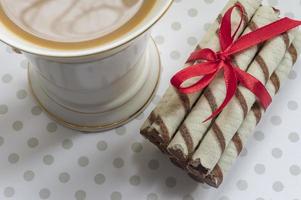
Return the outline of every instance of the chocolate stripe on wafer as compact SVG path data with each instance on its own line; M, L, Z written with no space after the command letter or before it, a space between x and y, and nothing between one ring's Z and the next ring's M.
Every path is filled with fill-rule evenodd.
M223 134L218 125L214 122L212 126L212 129L215 134L216 137L220 145L221 150L224 151L226 146L225 141L224 135Z
M186 145L188 149L189 154L193 153L194 149L193 148L193 142L190 134L189 131L185 125L184 123L183 127L182 125L179 130L181 134L185 141Z
M265 62L263 58L259 55L257 55L255 59L255 60L259 65L263 73L265 78L265 83L269 78L269 73L270 75L268 68L268 67Z
M189 99L187 95L178 91L177 90L176 88L175 91L178 95L178 96L181 101L182 105L184 108L187 114L189 112L191 107L190 104Z
M214 95L213 95L211 90L209 89L211 88L207 88L204 93L204 95L209 104L212 111L213 112L217 109L217 105Z
M244 97L240 91L241 90L237 89L235 95L239 102L243 111L244 115L245 118L248 112L248 107L246 101Z
M280 88L280 84L279 79L276 73L273 73L270 79L274 86L275 86L275 91L276 89L277 93Z
M233 136L232 141L234 144L238 153L239 155L240 153L241 152L243 147L241 139L239 136L239 133L237 133Z
M288 49L288 51L290 54L292 58L294 65L296 63L298 56L297 50L296 49L294 45L291 45Z
M283 33L285 34L282 34L282 37L286 46L286 48L287 50L290 46L290 41L289 37L287 33Z
M255 102L251 109L254 114L254 115L256 119L256 124L258 124L262 116L261 107L259 103L257 102Z

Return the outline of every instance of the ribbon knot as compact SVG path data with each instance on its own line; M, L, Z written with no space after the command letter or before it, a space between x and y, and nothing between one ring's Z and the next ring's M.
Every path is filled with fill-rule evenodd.
M185 68L174 75L171 80L171 84L181 92L187 94L194 93L202 90L210 84L221 71L223 71L226 89L226 96L222 103L205 121L213 118L221 112L234 96L238 86L238 84L250 90L257 98L265 110L269 106L272 100L263 83L262 83L254 77L233 64L232 59L233 55L254 46L280 35L300 25L301 25L300 21L290 19L286 17L240 37L237 36L243 22L243 16L245 12L242 6L238 2L234 6L227 10L222 19L219 32L220 51L215 53L212 49L206 48L197 50L191 54L186 63L194 63L194 64ZM232 13L236 8L241 16L239 25L232 35L231 19ZM193 84L187 86L183 86L184 82L194 78Z

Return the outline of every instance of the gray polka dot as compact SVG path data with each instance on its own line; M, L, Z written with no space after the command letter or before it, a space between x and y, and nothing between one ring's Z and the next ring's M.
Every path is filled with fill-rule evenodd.
M155 95L152 100L152 103L156 105L158 104L161 98L159 95Z
M63 172L59 174L59 178L58 178L61 183L65 183L69 182L70 178L70 177L69 173L65 172Z
M86 198L86 192L82 190L79 190L75 192L75 196L74 194L76 200L85 200Z
M278 0L268 0L268 3L272 6L277 6L278 4Z
M180 30L181 28L181 24L178 22L174 22L171 24L171 28L176 31Z
M280 116L272 116L271 119L271 123L276 126L280 125L282 122L282 120Z
M265 136L263 132L261 131L256 131L254 134L254 136L255 140L260 141L264 140Z
M112 199L110 200L121 200L122 198L122 196L120 192L115 191L115 192L112 193L110 198Z
M154 38L157 44L159 44L159 45L163 44L165 40L163 36L161 35L159 35Z
M297 74L296 71L292 70L291 71L289 74L288 78L291 80L295 80L297 78Z
M49 189L45 188L44 188L39 191L39 195L41 199L48 199L50 197L50 193L51 194Z
M263 200L265 199L261 197L257 197L259 198L256 198L256 200Z
M289 169L289 170L291 174L292 175L296 176L300 175L301 171L300 167L296 165L292 165Z
M45 155L43 158L43 163L46 165L52 165L54 161L54 157L51 155Z
M170 188L174 188L176 186L177 182L176 178L172 177L167 177L169 178L166 178L165 182L166 186Z
M278 181L274 183L272 187L274 191L279 192L283 191L284 187L282 183L279 181Z
M236 185L237 187L240 191L244 191L247 190L248 186L248 184L246 180L241 180L237 181Z
M140 184L141 182L141 178L137 175L133 175L135 176L131 176L129 181L131 185L136 186Z
M218 199L221 200L231 200L226 196L222 196Z
M4 196L8 198L13 197L15 193L15 192L14 188L10 187L6 187L4 190Z
M0 115L3 115L7 113L8 111L8 106L3 104L4 105L0 105Z
M113 165L115 168L122 168L124 166L124 162L122 158L116 158L115 160L114 158Z
M188 16L192 17L196 17L198 14L198 10L194 8L192 8L188 10Z
M29 170L27 171L25 171L23 175L23 177L25 181L29 181L28 182L33 180L35 175L33 171Z
M79 158L78 161L79 166L84 167L88 165L89 163L89 159L85 156L83 156Z
M183 198L183 200L194 200L194 198L190 195L185 195Z
M8 74L6 74L2 76L2 82L4 83L8 83L12 81L12 75Z
M272 155L273 157L278 159L281 158L283 153L281 149L277 148L273 148L272 151Z
M295 132L293 132L289 134L288 138L290 141L290 142L294 143L298 142L300 138L299 139L299 134Z
M27 96L27 91L23 89L20 90L16 92L18 93L16 94L17 98L21 100L21 99L25 99Z
M147 200L158 200L159 199L157 194L155 193L151 193L147 195Z
M115 129L116 134L122 136L120 135L125 135L126 133L126 127L125 126L121 126L121 127Z
M105 182L106 178L102 173L97 174L94 178L94 180L96 184L101 185Z
M180 54L179 51L175 50L170 53L170 57L175 60L178 60L180 58Z
M264 174L265 172L265 166L262 164L256 164L254 168L255 172L258 174Z
M187 40L187 43L192 46L196 45L198 41L197 38L193 37L189 37Z
M108 147L108 145L106 141L99 141L97 144L97 149L100 151L105 151Z
M18 154L14 153L11 153L8 157L8 161L9 163L14 164L18 162L20 158Z
M157 160L150 160L148 164L148 167L152 170L157 170L159 167L159 161Z
M51 122L49 123L48 123L47 127L47 131L51 133L58 131L57 130L57 124L55 122Z
M294 111L298 109L298 103L295 101L289 101L287 105L288 109Z
M12 126L15 131L20 131L23 127L23 123L20 121L15 121Z
M248 153L247 149L245 148L243 148L240 154L240 157L246 157Z
M67 150L72 148L73 147L73 143L71 139L65 139L64 141L63 139L62 146L63 148Z
M27 142L27 144L30 148L34 148L38 146L39 144L39 140L37 138L31 137L33 138L29 138Z
M137 142L133 143L131 147L132 151L136 153L140 153L143 149L143 147L141 143Z
M34 106L31 110L31 113L34 115L40 115L42 113L42 109L38 106Z

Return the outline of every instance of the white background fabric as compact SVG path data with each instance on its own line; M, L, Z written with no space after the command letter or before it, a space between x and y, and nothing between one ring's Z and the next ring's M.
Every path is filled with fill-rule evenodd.
M190 179L186 174L176 167L152 145L141 137L139 133L139 128L149 113L154 107L167 87L170 78L181 66L196 44L225 3L225 0L176 0L166 15L153 29L153 35L160 50L163 66L163 72L158 93L146 111L130 123L117 129L103 133L85 135L65 128L53 122L36 105L29 92L27 82L27 63L22 55L15 55L6 45L1 45L0 50L0 161L0 199L31 200L41 199L62 200L111 200L198 200L238 200L242 199L251 200L301 200L301 158L300 136L301 128L301 95L300 91L301 77L301 61L297 63L288 80L262 120L255 133L223 184L219 189L212 189L205 185L199 184ZM301 2L297 0L284 1L276 0L270 0L265 2L281 9L284 15L301 19Z

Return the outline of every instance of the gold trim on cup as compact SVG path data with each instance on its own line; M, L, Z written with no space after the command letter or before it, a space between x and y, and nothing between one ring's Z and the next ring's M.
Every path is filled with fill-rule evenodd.
M153 43L155 46L157 54L159 61L159 69L155 86L150 96L144 105L133 114L127 118L113 123L100 125L90 126L85 126L77 124L72 123L65 120L49 111L42 103L34 92L30 76L29 69L28 67L28 77L29 89L32 95L37 103L47 115L55 121L69 128L86 133L90 133L108 130L121 126L127 123L135 118L144 111L147 106L149 105L155 94L158 88L159 83L161 74L162 66L162 64L160 56L158 47L152 38Z
M28 53L33 55L50 57L55 58L74 58L74 57L78 58L82 58L86 57L93 56L111 51L115 50L121 47L126 44L131 42L139 37L145 33L159 21L165 14L168 11L172 4L174 0L169 0L169 4L167 5L165 10L161 13L158 18L151 23L141 32L122 43L112 47L113 48L105 49L105 50L93 53L85 54L86 55L65 56L59 55L61 56L52 56L45 54L40 54L29 51L23 50L22 48L12 45L0 38L0 41L15 49L18 49L18 51Z

